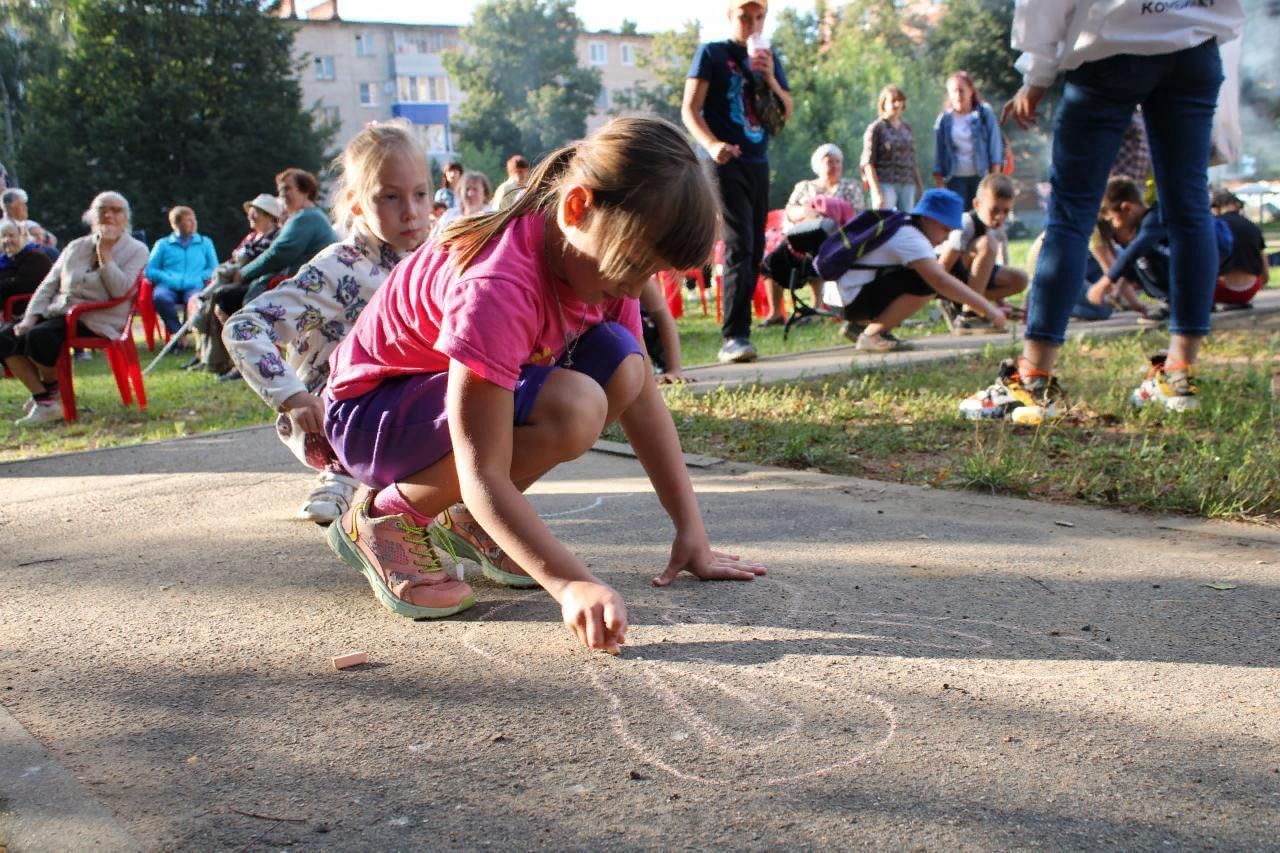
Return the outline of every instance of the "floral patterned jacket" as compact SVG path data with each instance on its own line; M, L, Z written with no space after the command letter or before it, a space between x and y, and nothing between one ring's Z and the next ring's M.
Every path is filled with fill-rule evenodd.
M329 355L352 327L357 316L403 256L356 225L347 239L324 248L292 278L253 300L228 319L223 331L223 341L244 380L277 412L285 400L301 391L319 395L329 378Z

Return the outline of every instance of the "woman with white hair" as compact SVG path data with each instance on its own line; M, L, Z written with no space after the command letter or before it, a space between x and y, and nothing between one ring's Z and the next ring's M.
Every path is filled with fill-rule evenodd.
M22 223L11 219L2 219L0 223L0 265L0 309L12 297L32 294L47 275L53 262L30 237ZM18 310L14 316L20 316L22 311Z
M55 365L65 346L65 312L75 304L115 300L128 294L148 261L148 248L130 235L130 210L127 200L116 191L98 194L83 218L92 234L69 243L33 295L21 322L0 326L0 360L31 393L26 415L14 422L21 427L61 419ZM85 314L80 320L77 335L110 337L120 334L131 310L127 301L113 307Z
M785 209L786 224L789 226L824 216L827 200L833 199L851 207L850 218L865 209L865 201L861 184L843 177L843 153L837 145L825 142L812 153L810 164L815 174L815 179L799 181L795 186ZM764 264L763 271L766 278L769 316L759 324L765 326L783 325L785 321L783 310L782 285L790 281L790 267L781 255L790 253L770 253ZM815 306L821 304L817 280L810 280Z
M25 227L32 242L50 249L56 249L57 241L55 236L29 217L28 203L29 199L28 194L20 188L5 189L0 196L0 203L3 207L5 218L17 222ZM56 250L51 257L56 255Z

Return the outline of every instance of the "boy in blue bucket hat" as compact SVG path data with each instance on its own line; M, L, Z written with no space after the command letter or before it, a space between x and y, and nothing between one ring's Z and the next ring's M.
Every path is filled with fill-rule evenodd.
M959 195L947 189L930 189L924 193L909 215L888 238L863 254L844 272L824 285L824 302L843 311L842 333L862 351L885 352L910 349L911 345L891 334L894 328L937 296L972 306L991 321L993 328L1004 329L1006 322L1003 312L994 304L948 273L938 261L934 249L962 225L963 201Z

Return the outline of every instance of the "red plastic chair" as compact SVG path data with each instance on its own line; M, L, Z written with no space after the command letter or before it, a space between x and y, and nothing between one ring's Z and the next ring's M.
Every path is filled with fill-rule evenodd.
M131 405L136 394L139 408L145 410L147 404L137 347L133 338L133 321L142 289L143 276L139 276L139 281L122 297L105 302L76 304L70 308L65 316L67 338L56 365L57 377L65 421L74 422L78 419L73 381L71 353L76 349L104 349L124 406ZM83 314L116 306L127 301L130 307L122 332L114 338L77 335L79 320Z
M170 334L157 314L154 304L154 284L143 275L139 284L136 306L136 313L141 321L146 342L149 351L154 352L158 340L162 345L169 340Z
M12 321L18 313L18 307L19 303L28 303L34 294L15 294L6 298L3 308L3 322L7 323Z
M716 313L717 323L723 323L722 310L722 305L724 270L724 256L725 248L723 240L719 240L715 243L713 258L713 278L716 288ZM762 319L769 314L768 301L762 276L758 276L752 299L754 313L757 318Z

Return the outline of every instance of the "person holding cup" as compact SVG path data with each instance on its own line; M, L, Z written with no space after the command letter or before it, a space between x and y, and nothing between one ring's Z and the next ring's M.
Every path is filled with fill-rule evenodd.
M755 112L751 91L757 86L768 86L782 102L786 118L792 114L792 101L784 69L762 33L767 11L767 0L733 0L728 7L730 38L700 45L693 59L683 94L682 119L687 129L713 162L721 200L725 246L722 345L717 359L722 363L753 361L758 356L750 340L752 299L764 248L765 221L768 210L768 135Z

